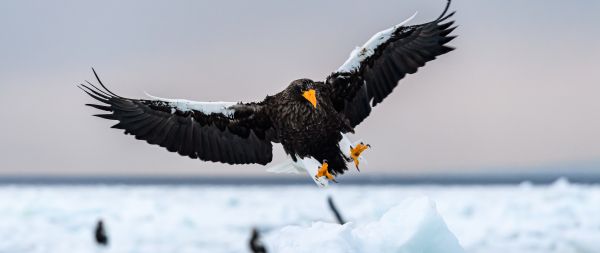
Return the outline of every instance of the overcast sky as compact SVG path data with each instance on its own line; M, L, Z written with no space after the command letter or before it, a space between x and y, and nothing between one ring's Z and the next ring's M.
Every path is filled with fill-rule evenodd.
M308 1L41 1L0 1L0 174L35 175L206 175L240 173L266 176L262 166L230 166L188 159L135 139L109 127L114 123L90 116L98 111L82 105L93 101L74 86L84 80L93 78L90 67L95 67L106 84L121 95L138 98L146 91L157 96L200 100L253 101L278 92L296 78L321 80L343 63L353 48L364 43L370 36L399 22L419 11L412 23L426 22L438 16L445 4L444 0ZM364 173L423 173L520 171L570 167L600 172L600 1L529 0L459 1L453 3L459 38L451 43L457 50L441 57L403 80L390 96L356 130L355 139L360 138L374 147L364 153L370 162ZM276 147L274 162L284 159L281 147Z

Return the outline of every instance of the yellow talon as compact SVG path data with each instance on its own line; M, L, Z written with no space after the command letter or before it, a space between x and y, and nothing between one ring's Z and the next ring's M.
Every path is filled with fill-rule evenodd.
M350 152L352 160L353 159L355 166L358 171L360 171L359 166L359 161L358 159L362 152L371 147L369 146L371 145L367 144L366 145L361 142L355 147L350 147Z
M322 165L318 170L317 175L316 173L315 178L319 178L325 176L327 179L337 183L337 182L331 174L329 173L328 168L328 164L325 160Z

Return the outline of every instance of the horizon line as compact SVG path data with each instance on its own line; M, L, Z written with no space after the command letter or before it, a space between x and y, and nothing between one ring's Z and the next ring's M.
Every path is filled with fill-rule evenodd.
M272 176L226 176L218 175L200 176L178 175L57 175L0 175L0 185L93 185L97 184L106 185L232 185L312 185L313 181L303 176L286 175ZM444 174L416 175L350 175L338 179L341 186L346 185L450 185L479 185L519 184L525 182L536 184L550 184L562 178L574 183L591 184L600 184L600 173L572 173L568 174L558 173L535 174L531 173L471 173L457 174L448 173Z

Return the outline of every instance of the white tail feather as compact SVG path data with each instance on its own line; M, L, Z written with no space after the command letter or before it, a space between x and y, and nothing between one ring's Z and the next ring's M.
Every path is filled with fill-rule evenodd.
M270 167L265 171L275 173L284 173L297 174L306 173L318 186L323 188L328 186L329 182L326 177L316 178L317 173L322 163L311 157L307 157L305 158L298 158L296 162L295 162L290 158L280 163ZM356 142L352 142L348 137L348 136L342 133L342 140L340 140L339 145L342 152L345 156L350 157L351 148L362 142L360 140ZM360 163L366 165L367 161L362 154L359 158ZM355 166L351 161L348 165Z
M292 159L288 159L283 162L270 167L266 169L267 172L281 174L300 174L304 171L303 170L302 168L298 168L296 164L294 163Z

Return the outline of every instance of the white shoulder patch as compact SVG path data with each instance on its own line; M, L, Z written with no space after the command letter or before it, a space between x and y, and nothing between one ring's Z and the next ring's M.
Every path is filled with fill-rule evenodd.
M392 27L377 33L368 40L362 47L358 47L354 49L351 53L349 58L345 61L343 65L338 68L336 72L345 73L350 73L357 70L359 68L362 61L374 54L376 48L390 39L392 34L398 29L414 18L417 14L416 11L413 15L404 21Z
M229 107L237 104L237 102L221 102L223 101L215 102L201 102L193 101L182 99L172 99L156 97L146 93L145 94L149 97L155 100L164 102L175 108L180 111L187 111L196 110L208 115L213 114L222 114L228 117L232 117L235 111Z

